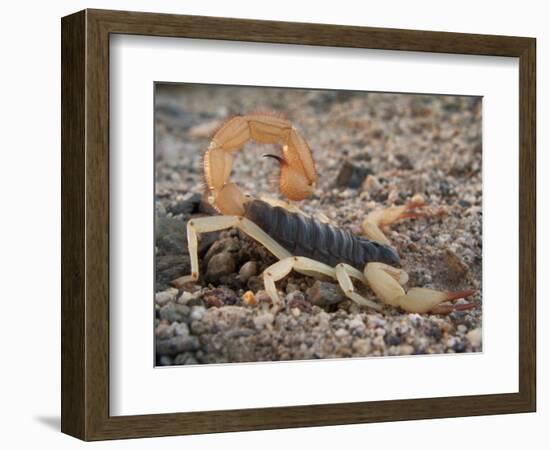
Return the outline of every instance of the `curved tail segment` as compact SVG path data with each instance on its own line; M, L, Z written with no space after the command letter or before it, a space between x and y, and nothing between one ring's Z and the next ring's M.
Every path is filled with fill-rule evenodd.
M244 196L235 184L228 182L231 172L234 153L240 149L250 140L268 144L282 144L282 157L276 157L280 167L279 186L282 194L291 200L302 200L309 196L313 191L317 177L315 166L309 146L288 120L266 113L259 113L242 116L236 116L224 123L215 134L204 156L204 170L205 180L214 205L222 214L241 215L244 211Z

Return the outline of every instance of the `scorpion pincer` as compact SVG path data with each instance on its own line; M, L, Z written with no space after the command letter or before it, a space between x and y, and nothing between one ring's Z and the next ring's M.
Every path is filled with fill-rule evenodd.
M382 230L398 220L428 215L419 209L426 207L424 199L418 194L404 205L387 208L369 213L362 225L366 237L356 236L319 218L308 216L295 207L280 201L264 199L255 199L243 194L237 185L228 181L235 153L250 139L263 143L282 145L282 156L266 155L276 159L279 164L279 187L282 194L290 200L303 200L313 193L317 175L310 148L289 121L273 114L260 113L234 117L226 122L215 134L204 156L203 169L208 192L208 201L221 215L195 218L188 221L187 228L188 247L191 265L191 274L174 280L173 285L180 287L187 283L197 281L199 276L198 234L235 227L268 249L279 261L267 268L263 274L265 289L276 307L281 304L275 283L294 270L307 276L332 278L337 281L346 296L360 305L380 310L382 304L366 298L357 292L352 279L368 285L382 302L409 312L442 314L473 308L476 304L470 303L457 305L442 303L474 295L475 291L444 292L425 288L413 288L406 292L403 287L408 281L408 274L399 268L400 258Z

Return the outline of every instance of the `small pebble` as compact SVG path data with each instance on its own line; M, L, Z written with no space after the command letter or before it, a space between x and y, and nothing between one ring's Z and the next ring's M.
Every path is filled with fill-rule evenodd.
M190 317L192 321L197 321L201 320L206 313L206 308L205 308L201 306L194 306L191 311Z
M166 339L172 336L171 331L172 331L170 326L166 323L161 323L156 327L155 332L156 337L162 339Z
M161 356L164 355L172 356L182 352L194 350L198 349L199 345L198 337L194 336L175 336L168 339L156 339L156 353Z
M224 253L219 253L213 256L208 263L206 274L207 279L211 280L211 282L215 282L219 280L221 276L232 274L235 270L235 260L232 254L228 252L222 252Z
M400 355L412 355L414 352L414 348L412 345L406 344L404 344L399 347L400 351Z
M482 331L479 327L468 332L466 336L467 339L474 348L478 348L481 346L482 340Z
M454 279L458 280L462 278L467 274L469 269L467 265L460 259L461 258L448 247L442 254L442 258L448 269L451 275Z
M364 189L369 192L374 192L378 191L383 188L382 187L378 181L377 178L372 175L368 175L366 179L363 184L363 189Z
M256 328L260 329L264 327L273 323L274 319L274 315L271 313L263 313L253 319Z
M385 342L383 336L379 336L381 335L377 336L372 340L372 344L376 347L380 349L383 348L385 348Z
M177 300L178 303L181 304L186 304L192 299L196 297L191 293L186 291L185 291L183 291L179 298Z
M336 186L341 187L347 187L356 189L356 188L360 187L370 171L367 167L363 166L364 165L353 164L348 161L345 161L342 166L337 176L336 181Z
M348 331L342 328L341 328L337 330L336 329L335 335L336 337L341 338L345 337L349 335Z
M244 293L242 297L243 303L248 306L255 306L259 303L255 296L253 292L249 290Z
M178 290L173 288L170 288L166 290L155 294L155 303L160 306L162 306L166 305L169 301L174 301L178 292Z
M335 284L327 282L321 281L316 281L312 287L307 290L307 296L309 301L313 304L322 306L335 304L340 302L344 300L344 295L340 288Z
M173 303L168 303L160 309L159 314L160 318L170 323L175 322L181 322L185 320L189 316L190 308L185 305L181 305Z
M360 317L356 317L350 321L349 324L348 323L350 329L360 330L364 330L366 328L365 324L361 318Z
M171 326L173 333L177 336L185 336L189 335L189 329L187 324L185 323L181 323L173 322Z
M257 262L255 261L248 261L243 265L239 271L239 279L244 283L246 283L250 278L251 277L257 275Z
M371 350L371 345L370 340L366 339L355 339L352 345L353 350L357 353L358 356L368 356Z
M375 317L369 317L369 324L376 328L385 326L387 322L386 320L377 316L373 316Z

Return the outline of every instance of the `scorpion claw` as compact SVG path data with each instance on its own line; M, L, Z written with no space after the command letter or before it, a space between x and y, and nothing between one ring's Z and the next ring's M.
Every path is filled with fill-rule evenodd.
M409 210L400 214L398 218L399 219L417 218L426 217L430 215L428 212L422 211L413 211Z
M442 314L448 314L454 311L460 311L474 308L476 305L472 303L457 305L442 305L441 303L468 297L476 292L472 290L468 290L453 292L445 292L424 288L411 288L407 294L399 299L399 306L408 312Z
M362 224L363 230L366 236L373 240L387 244L389 243L382 230L402 219L426 217L432 215L434 212L426 211L419 211L419 209L428 207L425 201L421 194L415 194L406 204L373 211L369 213Z
M438 305L430 310L430 313L435 314L443 315L447 315L453 312L466 310L473 309L476 305L473 303L466 303L468 304L454 305Z
M458 311L463 311L475 308L476 304L471 302L469 303L454 305L447 305L439 304L433 307L430 311L433 314L437 314L446 315ZM475 294L475 290L464 290L466 291L448 292L446 294L446 301L450 301L469 297Z

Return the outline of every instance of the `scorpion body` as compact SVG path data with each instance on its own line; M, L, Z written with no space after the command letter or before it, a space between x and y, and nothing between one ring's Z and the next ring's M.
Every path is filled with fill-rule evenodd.
M407 273L395 266L399 265L399 257L382 230L400 219L427 216L418 210L426 206L423 197L416 195L406 204L369 212L363 224L363 231L368 238L353 235L344 230L301 213L246 196L235 183L229 181L234 156L250 139L266 144L282 144L281 155L264 155L279 161L279 189L286 198L297 201L305 199L314 192L317 175L311 151L305 140L288 120L272 114L258 113L231 118L215 133L204 156L203 166L208 202L221 215L190 219L186 225L191 268L191 274L173 280L172 285L179 287L199 279L198 234L236 227L269 250L279 260L263 271L264 287L276 309L282 304L275 283L293 270L308 276L327 276L337 281L346 296L360 305L379 310L381 305L366 298L356 291L353 281L368 284L383 303L402 308L408 312L445 314L474 307L473 303L454 305L441 303L471 296L476 291L447 292L424 288L413 288L406 292L403 287L408 281Z
M345 262L361 271L368 262L379 262L392 265L398 265L400 261L397 252L391 247L350 233L342 229L296 212L292 212L278 206L274 207L263 201L255 199L246 203L244 216L257 225L293 255L307 257L332 266Z

